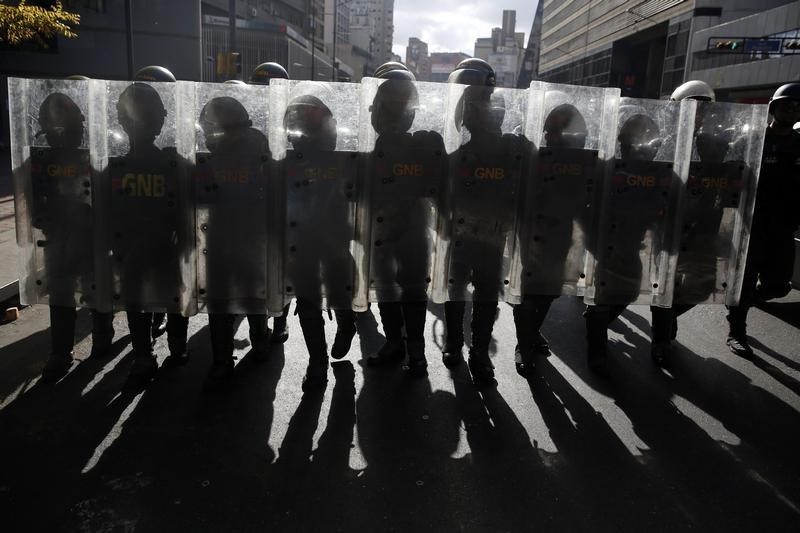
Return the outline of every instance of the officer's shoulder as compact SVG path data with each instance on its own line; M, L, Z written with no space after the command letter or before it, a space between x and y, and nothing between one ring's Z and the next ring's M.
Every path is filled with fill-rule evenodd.
M420 130L422 131L417 131L412 134L412 139L414 143L418 143L422 145L429 146L434 146L443 145L443 141L442 137L439 133L432 131L428 131Z

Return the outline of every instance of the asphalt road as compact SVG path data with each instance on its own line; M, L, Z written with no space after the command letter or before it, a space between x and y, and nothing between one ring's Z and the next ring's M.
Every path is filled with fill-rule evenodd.
M0 327L0 529L9 531L799 531L800 519L800 293L796 291L782 301L751 311L750 332L756 356L751 362L727 353L724 307L700 307L681 318L677 352L668 371L652 366L649 355L649 309L632 307L612 326L610 378L596 378L586 369L582 307L576 299L558 299L544 328L554 354L538 361L538 375L527 382L515 374L513 360L514 334L510 308L502 304L492 348L499 384L496 390L479 391L471 384L465 364L451 373L440 364L443 307L432 305L426 326L430 378L411 381L396 367L375 370L362 364L362 355L379 349L383 339L379 322L370 312L359 318L359 333L349 357L332 367L324 395L303 395L300 386L307 358L296 317L290 319L290 340L261 364L248 356L247 321L241 322L237 335L236 387L224 394L207 395L201 387L211 360L206 316L190 319L191 362L183 368L159 371L157 378L141 395L119 394L132 357L123 313L116 317L117 335L113 354L103 361L89 360L88 315L82 312L76 356L81 360L60 383L45 386L37 380L48 351L47 307L26 308L18 321ZM163 337L156 346L161 361L167 354ZM335 325L327 322L328 340L332 341Z

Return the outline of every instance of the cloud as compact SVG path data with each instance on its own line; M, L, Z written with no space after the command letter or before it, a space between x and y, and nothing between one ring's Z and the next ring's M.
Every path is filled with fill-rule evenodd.
M491 28L502 26L502 10L507 9L516 9L516 31L525 33L527 41L536 7L536 0L507 0L503 3L493 5L489 2L473 3L464 4L458 0L439 0L434 4L427 0L395 0L393 51L404 59L409 37L417 37L429 44L429 52L440 52L459 51L472 55L474 51L474 43L477 38L491 36Z

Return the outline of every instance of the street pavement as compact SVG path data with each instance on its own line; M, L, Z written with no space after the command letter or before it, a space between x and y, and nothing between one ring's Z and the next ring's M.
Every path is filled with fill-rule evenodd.
M116 338L111 355L101 360L90 360L89 313L80 312L76 364L61 382L47 386L37 381L48 351L48 310L43 305L23 309L18 321L0 326L0 523L3 531L796 531L800 521L800 291L785 298L751 311L750 333L756 354L751 362L731 355L725 345L724 307L699 306L680 319L677 351L668 370L653 367L649 355L649 309L633 306L612 325L610 377L597 378L586 369L582 306L574 297L558 299L543 329L551 341L553 356L537 359L537 376L527 381L516 375L513 362L514 335L511 309L502 303L491 348L499 382L497 389L476 390L464 365L450 373L439 361L443 330L443 307L431 305L426 327L429 379L406 379L399 366L377 369L365 367L362 356L378 349L384 340L376 311L359 316L359 334L348 357L332 366L325 394L303 394L300 386L307 358L297 317L290 318L290 339L261 363L248 356L247 320L237 324L235 386L225 393L207 394L201 387L211 361L206 315L190 318L190 363L179 369L160 369L154 382L141 394L120 394L132 358L124 313L115 318ZM161 362L168 353L164 337L155 344ZM326 319L329 344L336 325Z

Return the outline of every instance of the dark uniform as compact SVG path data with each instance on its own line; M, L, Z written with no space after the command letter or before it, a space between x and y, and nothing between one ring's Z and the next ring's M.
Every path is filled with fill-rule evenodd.
M450 155L450 189L443 205L446 218L452 226L452 242L449 251L448 300L445 304L447 340L442 360L448 368L460 363L463 340L463 317L468 284L473 286L472 344L469 359L469 366L475 385L495 385L493 365L488 352L499 296L508 282L503 277L507 238L512 235L516 217L516 199L518 195L518 178L523 173L531 147L522 135L503 134L501 128L505 115L505 100L489 85L472 85L466 88L456 110L456 123L469 131L471 139ZM479 77L485 74L477 71Z
M537 167L525 184L536 189L531 208L531 222L526 235L527 243L522 278L523 304L512 306L518 343L515 349L516 370L520 375L527 376L532 368L534 354L549 354L549 344L540 329L554 300L560 296L565 283L577 283L583 274L583 254L575 247L575 225L579 228L579 241L588 242L594 237L588 234L590 210L598 187L594 180L600 176L595 172L598 162L598 151L584 149L587 133L585 119L572 104L561 104L553 109L545 120L543 145L539 150Z
M289 79L288 73L280 64L273 62L266 62L258 65L251 74L249 81L250 84L261 85L269 85L270 80L275 79ZM273 329L270 336L271 342L275 344L285 343L288 339L288 333L287 320L291 303L284 305L282 316L278 316L273 319Z
M35 243L42 248L50 307L51 333L51 354L42 373L44 381L54 381L63 376L71 366L77 313L75 303L95 307L94 245L91 173L88 150L80 148L84 132L84 116L73 100L63 93L52 93L44 99L39 110L39 126L50 148L31 148L30 171L32 197L31 216L34 227L41 231L42 238ZM114 335L112 315L92 310L92 357L104 355L108 351Z
M795 83L782 86L774 94L770 102L771 119L765 138L758 188L739 306L729 308L727 317L730 327L727 344L735 354L748 357L753 354L747 340L746 319L750 307L756 302L784 296L789 293L794 261L794 233L800 223L800 212L795 203L800 195L800 135L793 130L793 125L800 120L800 84Z
M372 180L369 217L371 226L369 280L371 297L378 302L386 343L377 354L368 359L368 364L375 365L401 360L407 351L409 373L414 376L425 376L427 366L424 350L424 331L433 252L432 231L436 226L437 201L445 168L445 150L442 138L438 133L427 131L408 132L414 121L419 99L413 75L397 66L392 70L385 70L393 65L384 65L375 72L388 80L379 86L372 105L371 122L378 135L370 161L368 174ZM402 331L405 326L407 346L403 345Z
M747 139L734 139L737 133L721 111L714 108L714 104L698 104L694 147L696 153L690 165L688 179L684 192L684 207L682 213L672 308L652 307L652 341L651 354L656 364L664 364L670 356L671 344L677 333L677 317L699 304L725 295L729 285L727 277L734 238L733 232L740 203L751 193L752 179L751 169L742 161L727 160L731 147Z
M309 354L309 363L303 383L303 391L323 388L327 382L328 355L321 309L324 305L335 312L339 329L346 331L342 335L352 338L351 331L355 333L355 319L352 307L354 261L349 251L350 243L354 236L353 217L358 153L336 151L336 122L329 108L316 96L302 95L292 99L287 107L284 122L291 148L287 152L285 161L287 206L286 217L287 295L297 298L297 312Z
M120 96L117 109L120 124L129 137L129 152L124 156L110 159L107 172L112 194L111 234L113 298L126 308L135 357L134 363L125 386L126 390L138 389L152 379L157 369L152 340L153 308L169 310L167 328L170 356L164 364L184 364L188 361L187 346L188 318L180 315L180 303L189 287L184 286L181 265L189 261L194 243L191 232L193 214L182 207L182 182L191 172L189 163L180 157L174 148L159 149L154 143L163 126L166 112L158 92L149 85L137 82L127 87Z
M654 161L662 142L657 124L648 116L637 113L631 115L621 126L618 137L621 157L615 161L610 187L606 194L608 215L598 230L606 239L597 239L599 249L593 250L597 263L594 275L595 300L599 305L588 305L585 314L587 331L588 361L591 369L602 372L605 364L608 338L607 331L609 324L621 314L629 303L636 301L642 289L643 280L644 263L659 255L669 216L670 191L678 184L670 162ZM650 257L641 257L641 251L648 249Z
M204 286L199 287L200 298L208 313L214 361L206 384L213 388L227 381L233 374L233 329L236 314L231 310L241 310L247 314L252 349L257 356L266 357L270 333L266 325L266 315L262 310L266 308L267 184L271 159L266 136L254 128L247 112L240 102L230 96L212 98L201 111L199 122L203 131L208 152L199 152L196 157L196 188L200 265Z

